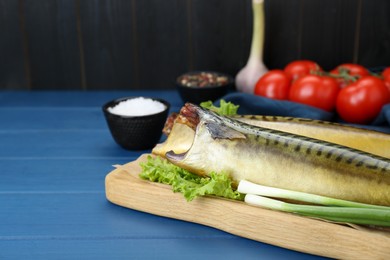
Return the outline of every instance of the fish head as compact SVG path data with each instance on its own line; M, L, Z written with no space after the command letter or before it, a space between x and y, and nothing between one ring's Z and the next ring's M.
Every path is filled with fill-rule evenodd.
M196 112L199 120L195 130L191 145L190 145L188 150L180 153L178 153L173 150L167 152L165 156L169 161L176 165L192 172L194 172L200 175L206 175L210 172L207 171L208 165L204 162L209 162L211 157L218 157L219 155L214 154L208 149L209 145L215 145L216 143L228 140L230 141L238 139L247 139L246 135L225 125L221 119L214 113L198 107L196 106L191 106L190 109L196 109L192 112Z

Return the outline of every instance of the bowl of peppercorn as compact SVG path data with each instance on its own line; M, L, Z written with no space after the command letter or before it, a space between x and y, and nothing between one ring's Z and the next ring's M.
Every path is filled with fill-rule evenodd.
M214 101L220 98L226 94L234 88L234 80L230 75L222 73L210 71L193 71L180 75L176 80L176 86L180 96L184 102L188 102L196 104L200 104L202 102L212 100L210 101Z

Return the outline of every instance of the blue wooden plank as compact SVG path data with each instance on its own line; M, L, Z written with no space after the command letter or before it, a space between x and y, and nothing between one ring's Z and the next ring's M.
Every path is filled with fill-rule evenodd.
M52 129L89 129L93 130L100 129L106 129L107 127L101 108L95 107L78 108L62 107L49 108L41 107L24 107L20 108L10 107L5 108L0 108L0 117L4 123L0 123L0 131L6 130L21 131L25 130Z
M48 192L6 193L0 193L0 213L1 217L0 228L0 240L17 238L44 239L52 237L90 239L94 237L134 237L139 239L147 237L161 238L216 237L234 237L221 231L195 224L157 216L125 208L112 204L106 200L104 190L100 192L73 192L66 193Z
M83 191L88 191L103 192L105 189L104 184L105 176L115 168L111 165L127 163L130 159L112 157L114 158L88 159L67 158L50 160L44 159L4 160L0 159L0 165L1 169L0 178L0 193L9 192L60 192Z
M1 146L0 153L0 158L11 159L20 158L21 160L31 158L56 159L65 157L70 158L94 158L97 160L101 158L113 157L130 158L132 159L137 158L140 153L147 152L151 150L133 151L125 150L115 143L108 129L100 130L54 130L10 131L0 132L0 142Z
M275 260L296 259L304 260L311 259L326 259L323 258L288 250L270 245L244 239L204 238L143 238L139 239L129 238L120 238L115 237L104 239L61 239L33 240L0 240L0 259L97 259L109 259L113 260L120 259L179 259L188 260L211 259L235 260L242 259L248 260L269 259Z
M218 259L242 259L253 259L261 257L278 258L311 259L316 257L252 241L232 235L216 229L192 223L157 216L128 209L114 205L104 200L104 193L30 194L0 194L0 214L1 218L0 227L0 258L42 257L46 259L73 258L83 259L96 257L108 259L117 258L166 258L170 257L174 259L181 257L186 259L209 258L214 255ZM175 247L181 248L175 252Z
M0 125L0 131L5 130L14 130L12 131L47 129L49 130L58 129L70 130L68 129L100 130L107 129L107 125L101 107L79 107L75 108L69 107L16 107L0 107L0 116L1 120ZM169 113L177 112L181 109L178 107L172 107Z

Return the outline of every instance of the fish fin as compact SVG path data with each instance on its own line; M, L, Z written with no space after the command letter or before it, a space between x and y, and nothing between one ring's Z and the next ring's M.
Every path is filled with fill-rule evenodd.
M233 129L227 126L222 124L218 124L213 122L210 122L205 125L210 133L212 138L215 139L231 139L229 140L236 139L246 139L246 136L240 132Z
M186 152L184 153L176 153L172 150L169 151L165 153L165 157L170 161L172 162L172 161L176 162L174 161L179 161L183 160L184 156L185 158Z

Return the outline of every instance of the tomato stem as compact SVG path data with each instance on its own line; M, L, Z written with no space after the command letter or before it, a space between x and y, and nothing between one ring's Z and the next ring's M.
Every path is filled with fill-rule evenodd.
M331 77L337 79L342 79L348 82L353 82L357 81L359 77L351 75L349 70L341 67L341 68L338 69L338 74L336 74L329 72L324 71L316 70L311 71L311 75L312 74L320 76L326 76Z

